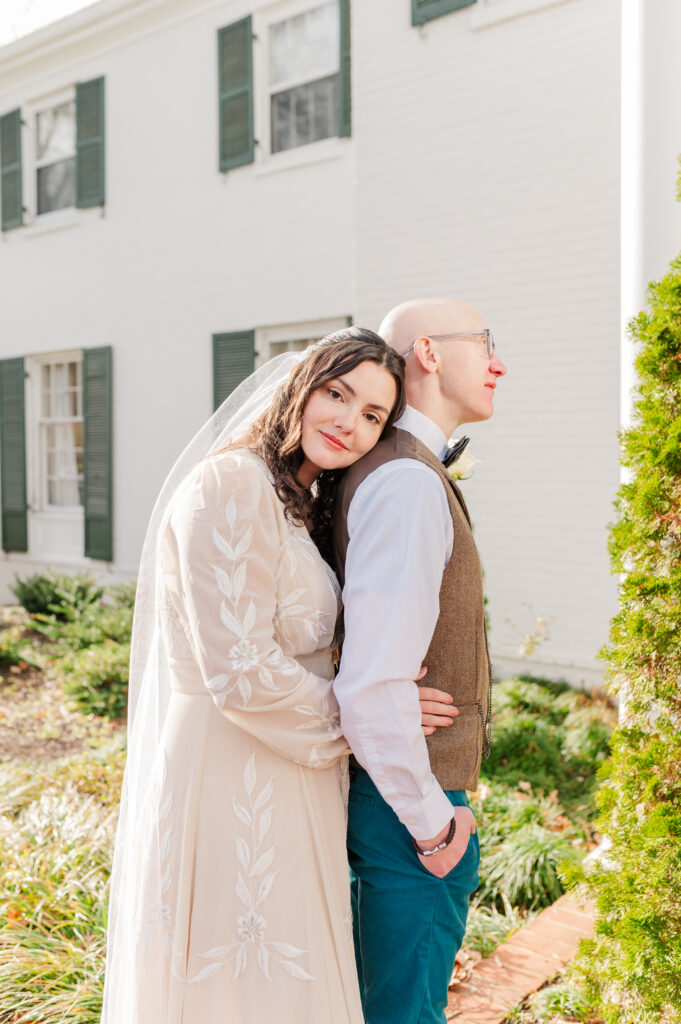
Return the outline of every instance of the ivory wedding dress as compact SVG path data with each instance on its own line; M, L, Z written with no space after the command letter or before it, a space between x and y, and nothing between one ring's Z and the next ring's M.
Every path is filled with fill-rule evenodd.
M363 1024L354 957L345 840L345 767L347 750L332 689L333 667L330 648L339 604L338 583L305 530L287 521L264 463L252 452L241 450L209 456L196 466L173 497L159 538L159 624L171 674L171 694L154 769L153 798L138 841L141 893L147 864L161 876L158 898L147 893L126 911L141 918L129 931L135 948L112 950L111 971L134 958L129 984L116 985L118 1003L104 1001L106 1024L345 1024ZM124 878L116 912L120 920L126 915Z

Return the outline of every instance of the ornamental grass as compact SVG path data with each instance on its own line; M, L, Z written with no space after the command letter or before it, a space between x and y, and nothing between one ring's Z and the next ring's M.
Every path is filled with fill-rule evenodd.
M50 768L29 762L0 763L0 1024L97 1024L100 1015L105 953L106 911L110 864L123 762L120 746L63 760Z

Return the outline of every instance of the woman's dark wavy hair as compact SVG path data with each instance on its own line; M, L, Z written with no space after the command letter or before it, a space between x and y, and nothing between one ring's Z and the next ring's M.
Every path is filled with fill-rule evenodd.
M351 371L361 363L369 361L384 367L393 377L397 386L396 400L382 431L382 437L403 411L406 403L404 388L404 359L375 332L364 328L350 327L328 335L310 347L305 356L294 368L275 396L271 404L234 447L248 446L262 458L272 474L276 491L283 505L286 516L297 525L307 525L313 539L327 561L331 562L331 525L337 486L343 470L323 471L310 491L298 482L297 473L304 459L301 443L303 413L310 394L328 382Z

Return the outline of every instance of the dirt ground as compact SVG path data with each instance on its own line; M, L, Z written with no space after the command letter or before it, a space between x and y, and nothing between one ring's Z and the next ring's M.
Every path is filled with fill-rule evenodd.
M50 760L81 750L88 740L117 727L92 716L87 718L69 709L59 685L46 679L42 671L33 666L0 666L0 760L11 758L26 758Z

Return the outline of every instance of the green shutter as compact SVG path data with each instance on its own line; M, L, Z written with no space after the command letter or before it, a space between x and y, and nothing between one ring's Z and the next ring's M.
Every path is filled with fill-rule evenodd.
M86 556L105 561L113 561L112 474L112 349L108 347L83 350L84 476L84 552Z
M76 85L76 118L77 128L76 151L76 206L82 208L103 205L105 200L104 78L98 78Z
M218 30L219 125L219 165L222 172L254 161L252 27L251 16Z
M477 0L412 0L412 25L418 25L423 24L428 21L450 12L472 5Z
M214 408L218 408L224 399L247 377L253 372L255 356L253 329L239 332L213 334L213 374Z
M351 116L352 112L351 93L351 0L340 0L340 46L339 97L339 136L346 137L351 136Z
M20 358L0 360L0 478L2 521L2 546L5 551L28 551L26 480L24 386L24 361Z
M2 211L2 230L4 231L21 225L23 220L22 180L21 114L19 108L0 118L0 187Z

